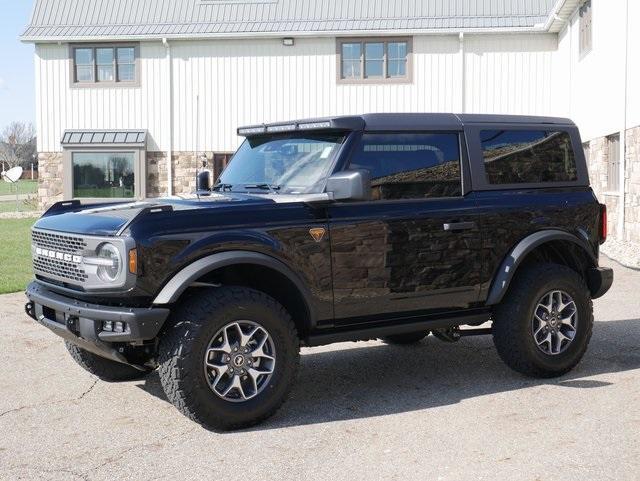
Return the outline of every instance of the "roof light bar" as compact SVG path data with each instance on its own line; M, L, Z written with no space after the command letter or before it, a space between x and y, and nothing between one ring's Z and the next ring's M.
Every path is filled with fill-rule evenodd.
M270 133L285 132L301 130L327 129L332 127L331 120L321 121L297 123L264 125L244 127L238 128L237 131L238 135L243 136L262 134L268 132Z
M323 121L321 122L316 122L302 123L298 124L298 128L302 130L316 129L329 128L331 127L331 122L329 121Z
M296 124L281 124L277 125L273 125L267 126L267 132L278 132L291 131L296 130Z
M238 132L238 135L249 135L263 133L267 130L265 126L257 126L255 127L247 127L239 128L237 132Z

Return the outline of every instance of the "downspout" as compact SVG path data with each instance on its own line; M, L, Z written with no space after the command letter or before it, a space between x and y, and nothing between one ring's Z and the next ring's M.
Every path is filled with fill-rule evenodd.
M461 113L466 113L466 64L464 44L464 32L459 32L459 50L460 54L461 78Z
M167 130L168 134L167 141L167 148L166 153L168 182L167 196L173 196L173 174L172 170L173 136L173 84L172 57L171 46L165 37L162 42L166 49L166 58L168 75L167 76L167 82L168 86L167 99L169 107L169 114L167 117Z
M623 131L621 135L622 146L620 164L621 165L620 180L619 184L621 188L619 201L620 205L619 209L618 230L620 234L620 241L624 241L625 219L625 215L626 187L625 183L626 175L626 157L627 149L626 136L628 121L628 50L629 4L629 0L626 0L625 5L626 10L625 33L625 49L624 72L624 92L623 96L624 102L624 108Z

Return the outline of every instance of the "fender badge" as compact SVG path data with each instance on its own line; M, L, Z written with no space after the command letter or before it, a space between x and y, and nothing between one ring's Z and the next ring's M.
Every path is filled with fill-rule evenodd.
M324 228L312 228L308 230L310 231L309 232L312 237L316 242L320 242L323 238L326 231Z

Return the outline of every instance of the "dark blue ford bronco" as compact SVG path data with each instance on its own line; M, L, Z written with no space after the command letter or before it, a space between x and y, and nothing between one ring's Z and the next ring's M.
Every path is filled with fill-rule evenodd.
M213 187L185 197L149 199L141 202L83 205L77 200L57 203L36 223L31 234L35 279L27 289L26 313L64 339L71 356L88 371L109 382L139 378L157 369L168 399L185 415L211 429L234 429L257 423L275 412L289 393L299 364L299 347L376 338L395 344L416 343L430 334L450 343L465 335L492 334L498 353L508 366L528 376L555 377L570 371L583 357L593 329L592 299L602 296L612 286L612 270L598 266L599 246L606 238L606 212L592 192L577 126L565 118L438 114L372 114L252 126L237 130L246 139Z

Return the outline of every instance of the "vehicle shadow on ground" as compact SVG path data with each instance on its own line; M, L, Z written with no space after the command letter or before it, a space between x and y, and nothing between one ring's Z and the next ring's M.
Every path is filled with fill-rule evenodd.
M596 389L612 384L601 380L582 379L602 374L640 369L640 319L596 323L590 345L584 359L573 371L562 377L553 379L530 379L510 370L500 360L489 336L464 338L456 344L446 344L430 336L418 344L409 346L394 346L382 344L344 343L339 350L325 351L318 349L307 349L303 354L298 378L289 400L275 416L252 430L263 430L394 414L454 404L466 399L527 388L540 385L552 385L575 389ZM157 374L153 373L139 387L166 401Z

